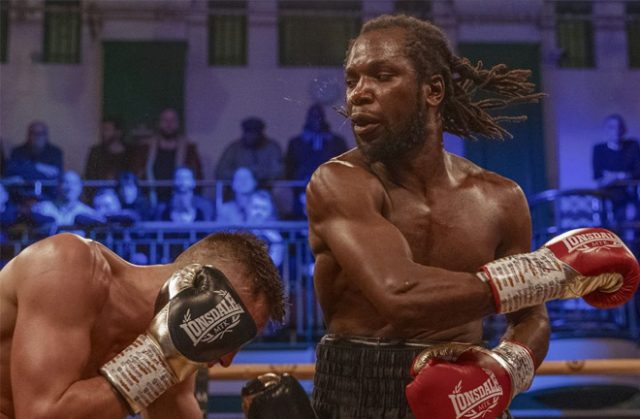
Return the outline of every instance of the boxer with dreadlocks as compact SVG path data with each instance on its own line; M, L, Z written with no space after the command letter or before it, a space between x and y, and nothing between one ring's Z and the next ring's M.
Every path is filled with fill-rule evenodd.
M314 285L326 319L327 333L318 346L313 402L318 418L411 418L508 417L507 408L513 396L527 388L548 349L549 323L544 301L582 296L596 307L612 307L628 300L638 286L639 264L618 237L604 229L582 229L555 239L531 254L531 221L525 197L519 185L443 149L443 131L466 137L509 138L509 133L498 123L525 118L494 115L488 112L517 103L535 102L542 97L528 80L531 71L499 65L485 69L453 54L443 33L435 25L410 17L384 15L367 22L348 49L345 63L346 97L345 115L350 119L358 147L326 163L315 172L306 190L311 243L316 259ZM482 318L495 313L505 313L509 325L499 345L490 351L482 345ZM484 100L474 100L475 92L483 93Z

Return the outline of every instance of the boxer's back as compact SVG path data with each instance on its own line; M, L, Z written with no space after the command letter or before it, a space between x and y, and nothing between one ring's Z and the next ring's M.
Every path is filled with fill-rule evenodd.
M354 171L367 172L369 179L363 179L358 183L370 190L373 210L390 222L399 230L410 248L415 263L460 272L474 272L482 265L499 256L505 221L508 217L508 204L516 184L493 173L488 172L457 156L450 156L450 182L443 182L427 191L417 191L393 181L383 172L374 172L362 162L357 152L352 152L324 166L321 170L335 170L337 164L343 171L345 165ZM481 320L446 330L411 329L397 330L367 299L360 283L349 276L339 262L335 250L317 234L312 223L310 236L316 257L315 285L318 297L326 317L328 332L334 334L430 340L440 340L481 341ZM351 260L342 263L367 264L367 260ZM363 214L367 203L362 201ZM342 173L337 178L343 178L348 174Z
M43 342L29 342L28 328L34 306L55 294L63 299L68 287L82 283L81 299L95 312L86 316L87 327L92 329L90 338L92 352L84 371L77 372L82 376L97 375L98 365L114 351L121 350L126 340L143 330L152 315L152 307L137 317L130 319L122 328L108 321L125 308L122 303L113 302L113 283L119 283L124 269L141 269L130 265L100 244L71 234L59 234L33 244L6 265L0 273L0 352L1 412L9 417L13 417L12 394L10 368L13 350L20 349L12 346L16 333L20 328L21 344L43 345ZM123 328L131 331L114 338ZM62 305L55 309L63 313L66 307ZM75 345L68 341L58 343L64 345ZM42 290L41 294L34 293L40 286ZM128 308L130 316L135 309ZM48 346L59 342L46 342ZM71 306L75 301L67 301ZM54 277L57 283L50 282ZM78 291L74 290L75 299ZM50 373L45 370L42 374Z
M0 411L9 417L13 417L12 394L10 368L12 349L16 350L20 348L12 348L13 339L20 308L36 301L22 301L26 298L33 299L34 295L22 296L21 290L31 282L46 280L47 272L56 269L67 269L70 276L77 272L92 272L95 264L95 255L90 242L70 234L63 234L44 239L26 248L0 271L0 360L1 404ZM73 253L83 256L84 263L78 264L79 258L74 258L74 265L66 263L70 261L65 255ZM43 295L35 297L44 299L48 297L47 293L43 288ZM42 345L44 342L33 342L34 345ZM74 342L64 342L68 345ZM46 370L41 374L47 374ZM20 323L25 324L26 320Z
M13 409L11 399L10 368L9 370L12 337L17 314L17 300L15 291L16 283L19 279L17 276L5 275L5 270L10 268L8 264L0 273L0 419L9 418L9 414L13 415Z

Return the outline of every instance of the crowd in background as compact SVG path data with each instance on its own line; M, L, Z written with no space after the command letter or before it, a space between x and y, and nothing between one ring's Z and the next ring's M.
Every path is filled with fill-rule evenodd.
M8 156L2 156L2 179L0 190L2 237L6 238L12 229L41 228L52 234L60 227L76 226L81 227L115 224L128 225L141 221L164 221L184 224L201 221L215 221L233 226L254 225L276 220L306 220L304 186L318 165L348 150L345 140L331 131L321 105L315 104L308 109L302 131L290 139L284 154L279 144L265 134L266 123L261 118L250 116L241 121L242 135L225 148L215 168L215 178L222 186L214 197L203 193L203 171L197 146L183 133L178 112L169 107L160 112L154 132L135 141L125 141L126 135L122 122L116 117L106 117L102 120L99 141L87 150L84 174L65 169L63 150L50 141L46 121L33 121L28 125L25 142L13 148ZM593 148L593 176L599 188L610 194L615 220L640 220L637 183L629 182L640 179L640 147L637 140L627 137L625 121L621 115L613 114L604 118L600 140ZM278 247L282 240L277 230L264 229L258 232L273 247L272 256L277 261L282 259ZM273 186L283 180L296 181L284 188Z
M126 131L118 118L106 117L102 120L99 141L86 151L84 173L64 169L64 151L49 140L47 122L33 121L27 126L25 143L13 148L7 156L2 156L2 181L0 185L0 233L1 267L15 254L6 244L26 230L39 233L30 237L43 237L62 231L85 232L114 227L138 227L140 222L160 222L186 230L200 222L216 222L228 228L249 230L266 243L271 257L282 273L292 304L287 320L289 330L270 325L265 337L295 331L298 335L321 334L323 325L321 313L311 297L314 261L307 247L306 229L296 231L295 236L274 226L276 220L306 220L305 185L320 164L348 150L345 140L331 132L321 105L313 105L308 110L302 131L290 139L284 153L278 143L265 135L266 122L256 117L246 117L241 122L241 137L227 145L216 165L214 180L203 179L201 161L197 148L181 130L178 114L174 109L165 109L159 114L155 131L135 141L126 141ZM617 220L640 220L637 181L640 177L640 147L637 140L628 137L623 117L613 113L604 119L598 143L592 149L593 177L601 191L610 193L613 212ZM120 255L132 263L144 265L176 255L153 253L148 242L140 241L133 246L123 245ZM216 185L215 194L207 186Z
M636 220L640 221L640 207L639 202L640 186L632 181L640 179L640 146L637 139L628 137L625 119L620 114L610 114L603 120L602 141L596 144L593 149L592 158L593 177L599 187L610 194L613 208L614 219L618 221Z
M126 133L120 118L109 116L102 119L99 142L88 148L84 173L65 169L65 153L49 138L47 122L35 120L28 125L24 143L12 149L8 156L2 156L2 181L0 185L0 199L2 206L2 234L4 238L14 230L34 228L53 233L62 227L89 227L114 224L128 225L141 221L161 221L179 223L214 221L234 226L255 225L274 220L305 220L304 186L318 165L348 150L345 140L331 132L321 105L314 104L308 110L302 131L290 139L284 154L280 144L265 135L266 122L259 118L251 116L241 120L242 135L224 149L215 169L215 178L222 186L219 194L203 193L203 171L197 146L183 132L178 112L172 108L166 108L158 115L155 131L135 141L125 141ZM278 244L281 240L276 230L262 229L259 234L271 245L273 258L277 262L282 260ZM281 180L298 181L284 189L274 186Z

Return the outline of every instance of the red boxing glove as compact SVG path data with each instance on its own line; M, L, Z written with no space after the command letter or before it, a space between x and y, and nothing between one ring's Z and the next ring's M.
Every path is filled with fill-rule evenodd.
M498 313L505 313L540 304L550 300L582 297L590 304L598 308L612 308L623 304L629 300L638 287L640 280L640 267L636 258L619 237L610 231L600 228L586 228L569 231L551 240L538 250L532 253L513 255L485 264L477 275L484 281L488 282L491 287Z
M528 348L513 342L503 342L492 351L476 346L470 347L460 354L454 362L431 356L432 348L427 349L415 359L411 372L416 373L414 380L406 387L406 394L409 405L416 419L444 419L477 418L489 419L496 418L505 411L514 396L529 387L534 375L534 366L533 359ZM436 356L442 350L436 347ZM423 362L425 357L430 358L424 365ZM416 364L422 364L422 368L416 368Z
M556 237L545 244L556 256L584 276L594 276L614 272L619 274L623 277L621 287L613 292L600 289L594 291L583 296L584 300L592 306L605 309L615 307L626 303L633 295L640 283L640 268L637 260L633 254L621 240L618 236L608 230L595 228L587 228L568 232Z

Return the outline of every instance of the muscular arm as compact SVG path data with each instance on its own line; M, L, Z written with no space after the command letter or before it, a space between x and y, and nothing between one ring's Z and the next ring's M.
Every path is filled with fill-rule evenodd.
M16 417L41 418L93 418L98 411L102 418L122 418L128 413L108 382L100 376L87 377L91 350L90 336L95 318L102 301L101 289L92 277L94 265L90 245L71 235L61 235L34 245L21 253L2 271L2 275L14 276L19 279L17 289L18 311L11 351L11 377Z
M434 330L443 330L475 320L495 312L490 288L472 273L450 271L414 263L409 245L400 231L382 215L384 192L377 178L361 168L342 162L333 162L323 166L314 174L307 191L311 244L318 262L329 252L349 280L354 281L367 300L398 329L419 327Z
M198 419L202 417L202 413L194 394L195 388L195 376L175 385L157 399L142 412L142 419L173 419L178 418L191 419Z
M547 353L550 333L550 326L547 311L545 305L539 305L507 314L508 328L503 338L517 341L529 347L535 356L534 360L536 368L541 364ZM503 218L503 240L495 258L521 253L530 252L532 237L530 213L525 196L518 187L508 198L509 216Z

